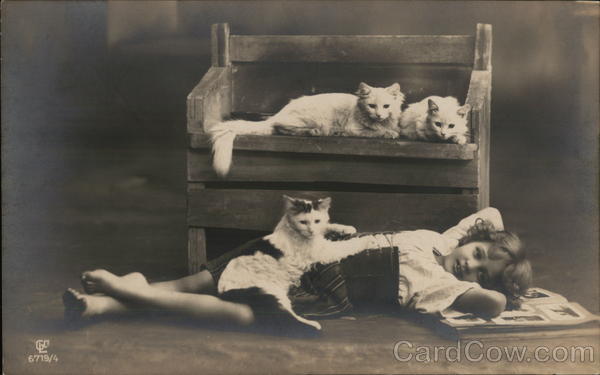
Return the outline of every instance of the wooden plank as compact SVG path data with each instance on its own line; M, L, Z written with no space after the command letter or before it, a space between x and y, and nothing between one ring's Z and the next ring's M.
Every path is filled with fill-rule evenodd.
M479 189L479 207L482 208L489 206L490 189L489 178L490 150L491 128L490 116L491 108L491 84L492 82L491 71L481 71L473 70L467 98L467 102L471 105L470 121L473 138L479 147L476 156L475 160L478 166L477 176Z
M231 113L231 69L226 67L211 67L203 77L199 83L187 97L187 129L189 133L194 133L206 131L215 124L221 121Z
M297 182L336 182L385 185L443 187L470 188L477 188L477 164L475 160L444 160L395 158L328 155L288 153L260 152L239 150L234 153L232 168L225 181L252 181L257 182L274 181ZM188 153L188 181L204 182L224 180L216 175L212 168L210 151L190 149Z
M473 110L477 110L481 108L487 99L489 93L491 89L491 71L479 71L475 70L471 73L471 77L468 90L466 102L470 105Z
M330 212L332 221L356 226L359 231L405 230L426 228L437 230L443 230L455 224L462 218L476 211L477 207L477 195L370 193L344 192L305 192L285 190L247 190L225 189L205 189L198 191L191 191L188 195L188 221L191 225L201 227L232 228L255 230L272 230L282 214L282 195L299 196L308 193L315 196L332 197L333 205Z
M489 174L490 152L491 126L490 120L491 108L491 89L492 79L491 75L492 65L492 26L488 24L477 24L475 46L474 69L470 84L467 102L471 103L472 108L471 117L471 123L479 148L477 156L478 167L478 181L479 191L478 206L481 208L489 206L490 194Z
M230 40L230 58L234 62L354 62L371 63L375 62L386 63L444 63L472 65L474 40L472 36L458 35L309 35L267 35L253 36L231 35Z
M318 79L313 84L315 93L328 92L354 92L360 82L364 81L373 86L386 87L396 82L400 84L401 90L404 94L406 104L419 101L430 95L449 96L456 96L462 103L465 98L472 68L463 66L435 64L430 65L402 64L318 64Z
M480 144L480 126L482 126L479 112L481 111L486 101L489 101L489 96L491 92L491 71L484 71L472 70L471 77L466 102L471 105L470 120L470 124L472 140L478 144ZM490 124L488 122L487 127L489 128ZM489 147L489 143L485 146Z
M475 47L473 70L484 70L491 71L492 67L492 26L489 24L477 24L476 32Z
M229 25L227 23L211 24L211 61L213 67L226 67L230 65L229 51L230 49L229 45L230 35Z
M315 93L312 82L317 78L317 66L313 64L268 64L263 65L255 65L233 66L232 71L233 90L232 95L232 112L268 112L273 113L278 111L292 99L305 95L310 95Z
M472 112L473 129L477 129L476 136L476 140L480 146L476 158L478 165L479 208L489 207L490 197L490 173L489 175L491 130L490 119L490 87L481 107Z
M191 227L188 230L188 270L189 274L193 274L199 272L201 265L206 263L207 259L206 244L206 238L205 229L201 228Z
M273 63L269 64L235 65L232 73L233 85L233 112L255 112L276 113L292 99L302 96L329 92L354 93L361 80L373 86L386 87L397 81L400 85L402 91L406 96L406 103L416 102L429 95L456 96L462 103L465 99L471 72L470 68L458 66L399 64L390 65L374 64L312 64Z
M401 157L408 158L443 159L470 160L474 158L474 153L477 149L477 144L468 144L464 145L424 142L416 142L374 138L328 137L269 136L252 135L242 135L235 138L234 150L245 150L322 154L368 156ZM205 134L193 134L190 138L190 148L210 148L209 137Z

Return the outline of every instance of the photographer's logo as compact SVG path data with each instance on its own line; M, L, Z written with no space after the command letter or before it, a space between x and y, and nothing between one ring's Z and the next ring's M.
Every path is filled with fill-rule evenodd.
M50 339L38 339L34 341L34 347L38 354L30 354L28 357L28 363L46 362L47 363L58 362L58 358L56 354L49 354L48 350L50 346Z
M40 339L35 341L35 347L38 352L38 354L47 354L47 348L49 347L50 341L51 340L44 340Z

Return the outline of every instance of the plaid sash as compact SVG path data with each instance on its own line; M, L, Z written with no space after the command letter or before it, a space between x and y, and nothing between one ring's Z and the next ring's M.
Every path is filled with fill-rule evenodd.
M341 261L328 264L316 264L302 276L300 285L291 287L288 294L297 313L308 318L321 318L334 317L351 311L355 305L379 303L396 303L398 294L398 248L390 241L387 245L374 249L367 249L355 255L346 258ZM230 260L238 256L249 254L259 249L265 240L255 239L233 250L210 262L202 268L210 271L216 283ZM379 235L387 236L390 232L356 234L352 236Z

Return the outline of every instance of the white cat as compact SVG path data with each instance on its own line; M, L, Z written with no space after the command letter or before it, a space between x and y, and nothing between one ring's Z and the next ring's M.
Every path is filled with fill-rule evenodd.
M400 85L396 83L386 88L372 87L364 83L360 83L356 95L341 93L330 93L305 96L292 100L276 114L263 121L256 122L241 120L228 121L217 124L209 131L213 145L213 167L218 175L223 176L228 174L232 160L233 142L237 134L275 134L321 136L349 136L395 138L399 136L397 124L401 113L401 107L404 101L404 96L400 90Z
M285 202L285 212L272 234L265 236L261 241L255 242L246 254L231 259L218 280L218 292L222 294L229 291L252 290L259 288L261 293L274 296L278 303L279 307L290 313L295 319L316 329L321 328L319 323L299 316L293 311L291 302L288 296L290 286L298 284L303 273L316 263L329 263L339 260L368 248L373 248L378 245L370 242L372 236L353 238L341 241L330 241L325 238L326 232L335 232L345 234L352 234L356 232L355 227L329 223L328 211L332 199L328 198L311 201L284 196Z
M399 128L401 136L413 140L420 140L464 144L469 141L469 130L467 122L467 115L470 110L470 105L468 104L461 106L456 98L450 96L446 97L430 96L417 103L410 104L401 115Z

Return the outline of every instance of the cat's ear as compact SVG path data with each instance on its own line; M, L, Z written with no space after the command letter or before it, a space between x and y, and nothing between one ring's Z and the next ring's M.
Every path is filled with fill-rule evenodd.
M439 107L438 106L432 99L428 99L428 110L430 114L435 113L439 111Z
M361 82L358 87L358 89L355 94L361 98L368 97L371 92L372 88L370 86L363 82Z
M286 195L283 195L284 205L286 211L287 211L291 210L294 206L296 201L297 200L293 198Z
M317 210L324 211L329 210L329 209L331 205L331 198L329 197L325 197L327 198L319 199L315 202L315 209Z
M401 95L400 86L398 83L395 83L388 87L386 87L386 91L395 97Z
M293 198L286 195L283 195L285 207L286 212L290 212L293 214L297 214L303 212L309 213L313 209L311 203L306 201L302 199Z
M459 116L464 117L468 114L471 109L471 107L469 104L465 104L464 106L458 108L457 113Z

